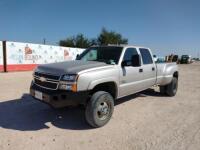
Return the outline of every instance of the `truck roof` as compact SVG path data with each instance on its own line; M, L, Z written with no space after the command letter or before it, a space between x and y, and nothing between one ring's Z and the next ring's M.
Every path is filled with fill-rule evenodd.
M144 48L149 49L149 48L142 46L135 45L121 44L120 45L116 44L110 44L106 45L95 45L91 47L121 47L125 48L129 47L140 48Z

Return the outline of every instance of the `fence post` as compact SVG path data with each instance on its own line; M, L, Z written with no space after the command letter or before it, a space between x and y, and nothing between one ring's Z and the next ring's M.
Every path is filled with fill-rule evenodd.
M3 68L4 72L7 72L7 62L6 49L6 41L3 41Z

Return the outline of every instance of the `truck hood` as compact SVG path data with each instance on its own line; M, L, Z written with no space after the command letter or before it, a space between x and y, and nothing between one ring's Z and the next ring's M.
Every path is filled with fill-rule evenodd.
M90 69L98 67L106 66L110 66L111 65L102 62L90 61L85 61L78 60L74 61L69 61L54 63L47 64L41 65L39 65L35 71L43 72L46 73L59 75L68 74L76 74L81 71L88 69Z

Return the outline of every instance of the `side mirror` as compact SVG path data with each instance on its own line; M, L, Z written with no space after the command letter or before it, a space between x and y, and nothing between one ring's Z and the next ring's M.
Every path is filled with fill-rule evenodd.
M78 60L80 55L78 53L76 56L76 60Z
M140 57L137 53L137 55L133 55L131 60L132 64L133 67L137 67L141 66L140 61Z
M121 66L123 67L128 66L127 63L127 61L122 61Z

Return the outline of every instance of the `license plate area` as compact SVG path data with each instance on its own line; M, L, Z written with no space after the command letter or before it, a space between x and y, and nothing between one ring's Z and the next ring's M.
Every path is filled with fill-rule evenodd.
M35 98L40 99L38 100L43 100L43 96L42 92L36 91L35 92Z

